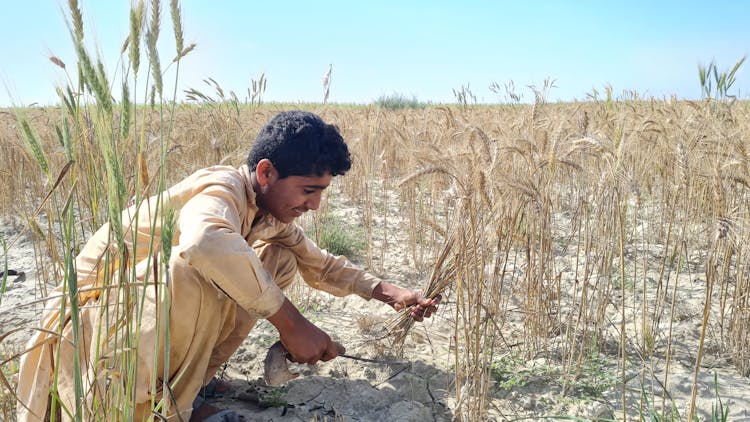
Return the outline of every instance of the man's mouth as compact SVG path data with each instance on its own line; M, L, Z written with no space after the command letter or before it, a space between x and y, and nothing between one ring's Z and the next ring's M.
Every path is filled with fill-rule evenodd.
M305 213L306 211L307 210L303 210L299 208L293 208L292 210L296 215L296 217L298 217Z

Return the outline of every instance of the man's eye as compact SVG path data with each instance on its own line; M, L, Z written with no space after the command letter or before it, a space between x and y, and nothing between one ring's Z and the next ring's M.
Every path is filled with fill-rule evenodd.
M307 189L306 190L305 188L304 193L308 195L311 194L315 193L315 190Z

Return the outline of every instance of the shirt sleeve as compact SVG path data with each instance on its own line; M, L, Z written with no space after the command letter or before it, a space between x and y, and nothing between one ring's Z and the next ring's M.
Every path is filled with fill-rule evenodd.
M320 248L304 234L303 230L297 224L286 224L284 228L268 242L276 243L291 249L297 259L298 269L300 274L307 284L314 288L325 291L337 296L343 296L351 294L356 294L368 300L372 297L372 290L382 281L353 264L343 256L336 256Z
M242 236L240 210L246 206L245 188L241 181L227 177L213 180L186 202L180 212L179 221L180 236L179 241L180 257L193 267L246 310L254 319L266 318L276 313L284 301L283 292L271 279L255 252Z

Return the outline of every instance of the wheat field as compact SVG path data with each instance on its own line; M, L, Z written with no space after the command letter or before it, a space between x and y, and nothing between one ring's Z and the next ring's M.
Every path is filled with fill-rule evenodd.
M406 236L402 252L417 271L429 273L450 237L454 243L448 257L451 270L444 281L445 296L453 302L456 391L477 398L492 392L493 358L511 350L555 360L569 379L574 379L591 357L598 354L617 363L620 377L632 376L633 371L648 371L669 386L669 364L679 354L690 356L699 374L703 360L724 361L743 377L750 373L745 239L748 235L747 191L750 181L746 143L748 134L747 103L613 102L538 104L534 106L442 107L397 111L368 107L305 106L339 125L356 158L352 171L338 181L341 194L362 208L362 225L367 236L365 265L377 271L376 258L387 254L388 242L373 243L373 220L391 219L389 230ZM54 177L68 162L57 140L54 122L61 109L25 110L45 154L51 177L44 177L12 114L2 119L3 219L15 219L32 234L39 256L40 295L59 283L61 269L60 242L50 231L62 201L72 196L77 204L76 225L82 233L90 233L107 213L87 203L101 178L82 178L72 186L70 169L55 186ZM255 131L284 104L258 107L176 107L166 155L170 183L198 168L218 163L239 165ZM124 153L122 163L128 195L135 195L137 158ZM73 169L106 168L95 152L82 149ZM684 310L683 289L699 292L697 314ZM695 320L701 330L686 337L672 330L684 319ZM487 410L481 402L465 404L468 418L475 421ZM159 128L150 128L156 112L144 110L143 132L155 133ZM159 149L147 147L142 154L158 158L144 161L158 164ZM381 203L389 197L396 197L388 208ZM625 409L631 392L622 391Z
M439 317L449 331L441 333L447 352L433 363L451 374L447 389L453 420L507 420L512 401L522 402L512 418L577 417L622 420L720 420L726 403L735 419L748 415L750 400L735 385L746 385L750 367L749 251L744 248L750 234L750 115L750 103L725 98L688 101L609 96L576 103L549 103L538 95L534 104L494 105L459 104L393 108L377 105L267 104L226 95L215 80L210 94L193 91L190 103L172 101L154 49L160 19L145 15L142 2L134 7L129 44L122 49L130 73L147 72L152 78L123 83L120 100L113 100L106 77L85 50L79 16L71 12L71 30L78 43L78 66L87 94L78 96L76 84L60 89L60 107L0 109L0 215L3 221L3 266L13 268L7 258L20 239L28 240L34 250L34 302L66 284L72 258L90 233L115 217L131 197L139 201L202 167L217 164L239 166L260 127L278 111L294 108L307 109L338 125L354 156L353 170L335 182L328 208L354 203L359 213L346 223L360 227L364 237L361 265L385 276L396 263L419 275L411 286L444 296ZM22 344L5 335L30 327L2 326L0 360L3 364L2 419L13 420L13 378ZM414 340L407 324L395 317L386 340L397 349ZM546 396L556 405L525 401L536 381L559 387ZM593 416L573 414L566 399L601 403L604 410ZM183 45L177 2L171 2L178 62L193 47ZM127 94L137 83L150 83L150 98L132 100ZM54 63L69 72L72 67L55 58ZM3 295L12 281L3 276Z

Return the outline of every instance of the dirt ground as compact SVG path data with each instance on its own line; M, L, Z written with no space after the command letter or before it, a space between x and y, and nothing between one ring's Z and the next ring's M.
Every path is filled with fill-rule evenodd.
M262 382L263 359L269 346L277 340L275 329L262 320L227 364L221 375L231 382L232 390L209 401L218 407L233 409L250 421L451 421L457 416L452 336L453 330L453 298L447 294L436 316L412 330L405 343L402 355L396 355L385 326L396 314L391 308L376 301L366 301L358 297L337 298L296 285L288 295L307 317L346 347L348 356L314 366L292 365L301 375L281 388L270 388ZM581 388L564 390L559 363L553 355L522 359L508 350L490 392L487 420L548 420L563 417L577 417L581 420L622 419L621 378L617 368L617 347L614 343L612 351L601 355L599 363L580 383ZM702 299L705 288L698 268L680 288L679 318L673 329L674 353L667 387L662 385L663 367L660 363L633 357L627 371L628 418L639 419L638 408L644 404L639 398L642 390L653 392L659 403L663 395L671 399L684 419L689 402L694 375L695 351L701 326ZM719 345L719 335L712 325L707 342L707 352L698 375L698 413L701 420L710 419L711 406L716 402L714 379L716 373L719 393L732 421L750 421L750 379L739 375ZM8 268L24 271L25 277L9 277L7 289L0 304L0 333L37 323L39 307L33 247L28 235L23 235L8 251ZM430 274L417 271L396 239L392 239L384 256L382 276L405 287L421 288ZM0 345L0 350L19 350L29 332L22 330L7 337ZM19 226L3 222L0 231L5 239L12 239L19 230ZM506 338L514 335L520 320L507 322ZM356 218L354 208L339 207L342 218ZM619 313L612 311L612 327L619 326ZM636 303L626 315L635 314ZM616 342L617 335L613 333L609 341Z

